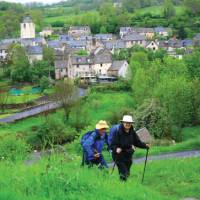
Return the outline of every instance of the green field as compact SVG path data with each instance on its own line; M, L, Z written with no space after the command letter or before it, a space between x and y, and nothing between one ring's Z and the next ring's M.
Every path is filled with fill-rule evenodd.
M126 199L145 200L178 200L185 197L199 197L200 190L199 186L200 182L200 175L199 171L200 167L200 158L195 158L179 159L159 161L149 161L147 165L144 183L141 185L141 179L143 168L143 164L133 165L131 175L127 183L120 183L116 169L111 176L110 171L103 171L93 168L94 169L81 168L78 161L71 162L72 159L77 159L56 155L58 156L52 156L48 159L43 159L39 162L31 165L27 165L23 163L16 163L0 162L0 199L8 200L7 199L17 200L21 199L26 200L45 200L49 199L70 200L77 200L81 199L86 200L91 200L95 199L100 200L109 200L114 199L122 200Z
M163 6L154 6L150 7L143 8L136 10L135 14L138 15L143 15L147 13L151 13L153 15L158 15L162 16L163 14ZM175 6L176 14L176 15L180 15L184 14L185 10L186 9L182 6Z
M95 23L99 21L100 19L99 13L96 11L91 11L87 12L81 13L77 15L73 14L69 14L65 15L50 17L45 17L44 21L46 25L52 24L58 22L65 23L63 24L76 25L87 25L89 21L91 24L91 22Z

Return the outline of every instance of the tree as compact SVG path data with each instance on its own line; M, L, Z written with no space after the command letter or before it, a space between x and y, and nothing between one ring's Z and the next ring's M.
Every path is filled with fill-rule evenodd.
M200 12L200 0L184 0L184 4L189 12L193 14L194 15L198 15Z
M40 79L40 86L42 89L43 90L49 88L50 82L48 77L44 76Z
M0 107L2 114L4 112L6 103L7 103L9 94L7 91L2 90L1 92L0 90Z
M17 44L13 47L11 54L11 77L12 81L16 81L23 82L25 81L30 82L31 80L31 74L29 61L24 48Z
M101 26L100 29L100 33L107 33L107 31L105 27L103 26Z
M140 0L123 0L122 3L123 3L123 7L129 12L133 12L140 7Z
M71 109L77 97L77 90L73 82L69 79L65 79L64 81L61 81L56 84L55 88L55 92L53 96L54 100L59 103L60 103L63 109L64 109L65 115L65 119L68 120L70 112Z
M174 16L175 16L175 9L171 0L165 0L164 5L164 12L163 10L164 17L168 19Z
M49 48L46 46L44 46L43 51L43 60L48 62L49 65L54 66L55 57L54 52L54 50L50 48Z

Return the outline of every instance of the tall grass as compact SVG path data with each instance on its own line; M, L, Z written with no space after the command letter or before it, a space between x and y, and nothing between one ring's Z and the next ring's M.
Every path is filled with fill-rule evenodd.
M50 199L52 200L57 199L62 200L67 199L71 200L86 199L109 200L114 199L122 200L126 199L143 200L171 200L189 196L198 197L199 191L200 176L199 172L200 162L200 158L170 160L149 162L146 171L144 185L140 184L143 168L143 164L139 165L134 165L132 169L132 174L127 183L121 183L116 170L111 176L110 171L105 170L101 171L95 168L81 168L76 160L71 162L63 156L54 156L47 159L43 159L39 162L32 165L26 165L22 163L18 163L12 164L8 162L2 162L0 165L0 197L7 197L3 200L11 198L12 200L25 199Z

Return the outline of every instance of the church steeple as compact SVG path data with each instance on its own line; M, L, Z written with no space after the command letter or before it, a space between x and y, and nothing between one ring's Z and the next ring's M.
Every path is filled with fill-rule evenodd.
M35 25L32 20L32 18L28 15L24 17L22 22L21 25L21 37L22 39L26 39L35 38Z

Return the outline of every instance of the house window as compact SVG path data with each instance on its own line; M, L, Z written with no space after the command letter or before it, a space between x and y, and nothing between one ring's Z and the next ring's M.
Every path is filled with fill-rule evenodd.
M77 68L79 68L79 64L77 64Z
M23 24L24 28L26 28L26 24L25 23Z
M101 74L101 68L99 71L99 74Z
M102 67L103 65L101 62L100 66Z

